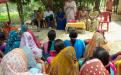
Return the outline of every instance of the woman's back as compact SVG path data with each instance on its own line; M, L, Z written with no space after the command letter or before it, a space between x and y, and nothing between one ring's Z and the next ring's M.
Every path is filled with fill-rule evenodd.
M104 66L100 60L96 59L91 59L93 60L86 61L84 65L82 66L80 71L80 75L109 75L109 73Z
M85 44L83 40L75 39L75 41L74 45L73 45L75 50L77 59L81 59L79 58L83 57L85 50ZM69 41L71 40L65 40L64 42L65 46L72 46L71 42Z
M77 62L75 52L73 47L68 47L66 48L65 48L52 60L50 70L49 75L78 75L79 71L78 73L79 70L77 65L76 64L76 60Z
M27 66L28 68L27 64L28 66L27 61L28 61L25 54L24 53L22 49L17 49L19 48L15 49L10 52L4 56L1 62L1 66L3 74L4 75L13 75L14 72L18 73L17 72L19 73L20 72L26 72L27 70Z

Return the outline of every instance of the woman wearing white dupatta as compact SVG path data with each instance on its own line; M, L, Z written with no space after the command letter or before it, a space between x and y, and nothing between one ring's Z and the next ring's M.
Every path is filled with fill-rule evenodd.
M65 3L64 10L66 15L67 21L71 20L75 20L76 12L77 11L76 2L73 0L66 0Z
M33 39L32 35L28 32L24 32L21 38L20 47L21 48L25 46L29 47L32 51L34 55L41 55L40 57L42 57L42 52L42 50L38 48L34 40ZM41 53L41 54L40 54L40 53Z

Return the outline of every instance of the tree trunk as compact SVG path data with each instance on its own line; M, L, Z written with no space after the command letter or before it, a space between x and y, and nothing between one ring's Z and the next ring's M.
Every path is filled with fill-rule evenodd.
M99 11L100 4L100 0L95 0L95 8L94 6L95 10Z
M11 22L10 13L9 12L8 3L6 2L7 11L8 15L9 22Z
M17 7L20 19L22 25L24 23L24 19L23 10L22 2L23 1L19 0L17 2Z

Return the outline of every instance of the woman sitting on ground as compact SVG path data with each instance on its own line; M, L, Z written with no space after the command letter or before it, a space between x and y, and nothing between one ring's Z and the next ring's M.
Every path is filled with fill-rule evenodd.
M70 39L71 40L65 40L64 42L65 46L73 46L75 50L76 54L77 60L83 57L83 56L85 52L85 44L83 40L77 39L78 35L76 31L74 30L72 30L69 35Z
M95 32L92 38L86 48L86 49L85 53L84 58L92 57L94 48L97 47L103 47L105 50L110 51L110 49L105 38L104 33L103 31L98 31L96 32Z
M82 66L80 71L80 75L109 75L109 73L104 66L100 60L95 58L96 59L92 59L85 62L83 66Z
M52 60L50 69L49 74L50 75L79 75L79 70L78 66L76 62L77 62L76 57L76 55L73 47L69 46L71 47L67 47L60 51L60 53Z
M2 74L0 74L1 75L35 75L37 74L40 75L38 74L43 75L47 75L43 73L45 73L45 70L44 63L40 58L41 55L38 55L35 57L33 56L32 51L29 47L24 47L20 49L20 48L13 49L13 50L6 54L3 58L1 62L1 70ZM36 61L35 59L36 58Z
M56 55L59 54L60 51L65 48L64 42L60 39L56 39L58 40L55 40L55 44L54 45L56 53L56 54L53 53L53 55ZM47 61L50 63L54 57L52 56L53 57L49 57L48 56Z
M91 57L89 57L85 59L83 63L84 63L81 68L80 73L80 75L104 75L102 74L106 75L104 74L109 75L110 70L110 66L106 67L105 66L109 64L110 56L108 52L103 48L99 47L97 47L94 49L93 56Z
M19 48L20 44L20 38L19 33L15 30L14 30L10 31L6 44L5 51L4 54L5 52L5 54L9 52L15 48Z
M22 25L22 27L20 28L22 28L20 32L21 34L21 35L25 32L29 32L33 38L33 39L36 44L38 48L41 47L42 43L42 41L37 39L34 34L32 30L29 29L26 25Z
M5 38L7 39L9 35L9 32L13 30L18 30L18 28L14 26L11 25L11 22L7 22L3 24L5 25L2 27L2 29L5 34Z
M54 46L55 42L56 34L55 30L50 30L48 33L48 37L49 41L45 42L43 45L44 51L43 55L46 61L48 57L51 56L55 56L55 54L53 55L50 53L56 52Z
M41 53L41 54L38 55L43 55L42 54L42 51L42 50L38 48L38 47L35 42L32 36L29 32L24 32L21 37L20 48L24 47L25 46L29 47L29 49L30 47L34 55L37 55L39 53ZM43 56L41 56L41 57L42 57Z

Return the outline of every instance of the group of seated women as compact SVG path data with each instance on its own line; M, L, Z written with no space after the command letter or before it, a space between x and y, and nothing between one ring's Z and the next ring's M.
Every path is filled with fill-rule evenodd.
M48 33L48 41L44 42L46 43L41 43L41 41L37 41L37 40L34 35L33 32L26 27L25 28L23 27L21 34L15 30L11 31L10 30L9 36L5 43L4 39L4 35L1 31L0 34L0 51L1 49L0 56L0 62L1 60L0 67L0 75L118 75L116 74L120 75L120 67L119 67L121 62L120 59L120 52L114 55L110 56L108 52L109 50L108 46L107 48L107 43L105 39L104 33L101 31L99 31L95 32L91 40L85 40L77 39L78 35L76 31L74 30L72 30L69 34L70 40L66 40L64 41L60 39L56 39L56 31L54 30L50 30Z

